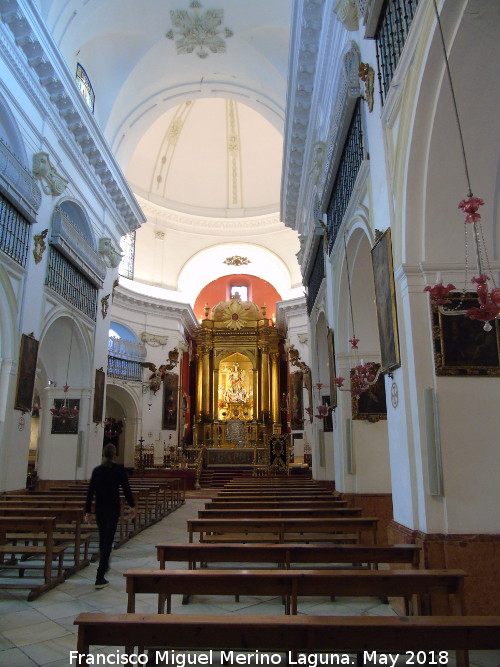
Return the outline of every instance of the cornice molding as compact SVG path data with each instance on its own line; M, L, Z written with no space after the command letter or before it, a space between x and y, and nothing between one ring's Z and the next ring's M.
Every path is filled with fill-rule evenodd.
M322 19L325 0L296 0L292 17L291 48L289 59L289 79L286 116L282 186L281 199L281 218L288 227L296 228L300 186L303 169L303 161L311 113L311 103L318 58L318 46L322 29Z
M26 72L20 71L34 98L38 98L43 107L47 110L47 99L52 106L56 115L60 117L63 125L69 131L80 150L79 160L84 155L129 231L135 229L145 221L143 214L95 120L76 87L61 55L53 43L52 38L38 12L33 0L0 0L0 19L8 26L19 50L23 52L27 63L34 74L30 77ZM9 48L12 62L14 58L13 47ZM34 77L41 89L37 92Z
M134 292L119 285L115 291L113 301L113 307L118 306L130 310L143 313L161 313L174 319L181 322L184 327L191 334L195 331L198 326L198 322L190 305L186 303L178 303Z
M288 319L292 316L303 315L307 318L307 303L305 297L300 297L286 301L280 302L277 305L277 311L276 315L278 328L281 330L288 328Z
M200 233L212 233L215 229L224 232L235 230L257 233L267 232L282 229L283 225L277 212L261 216L241 218L213 218L197 216L168 209L143 198L137 194L138 201L148 221L164 225L169 229L185 230L191 232L196 231Z

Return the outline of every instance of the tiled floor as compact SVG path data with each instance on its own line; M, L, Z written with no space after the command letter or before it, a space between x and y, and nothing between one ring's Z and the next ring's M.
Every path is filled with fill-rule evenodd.
M43 665L49 667L70 666L70 650L76 650L76 627L72 623L77 614L84 611L96 611L122 613L126 611L125 581L122 573L128 568L157 568L155 544L161 541L187 542L186 519L196 517L206 500L198 499L187 499L186 504L157 524L144 531L113 553L111 568L107 576L111 585L102 590L94 590L96 564L91 565L33 602L26 602L26 592L0 591L0 667L28 667L34 665ZM213 598L208 602L198 598L183 606L181 596L173 596L172 611L179 614L205 613L224 614L283 614L280 598L268 599L242 597L239 603L228 597ZM395 614L392 609L375 598L341 598L334 602L321 598L309 598L300 602L299 613L321 615ZM471 653L471 665L482 667L500 667L500 652ZM138 613L156 613L156 596L140 595L135 608ZM184 563L168 563L170 568L185 567ZM102 653L116 654L116 648L107 648ZM455 661L450 657L450 666ZM214 657L214 665L218 664Z

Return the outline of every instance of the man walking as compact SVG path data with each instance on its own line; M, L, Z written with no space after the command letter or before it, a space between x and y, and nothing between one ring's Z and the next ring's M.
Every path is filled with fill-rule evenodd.
M132 511L130 519L136 518L135 505L124 466L113 462L116 455L116 447L110 443L103 448L104 462L93 470L88 489L85 508L85 522L90 523L92 502L95 494L95 509L96 521L99 531L99 546L100 556L95 585L96 589L104 588L109 582L103 577L109 568L109 561L115 534L120 514L120 486L123 491L128 504Z

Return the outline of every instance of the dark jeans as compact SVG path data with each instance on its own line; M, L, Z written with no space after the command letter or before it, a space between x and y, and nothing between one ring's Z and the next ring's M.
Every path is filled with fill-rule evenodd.
M100 558L96 578L98 580L103 578L109 568L109 561L119 517L119 513L114 513L100 514L96 514L96 521L99 531L99 544Z

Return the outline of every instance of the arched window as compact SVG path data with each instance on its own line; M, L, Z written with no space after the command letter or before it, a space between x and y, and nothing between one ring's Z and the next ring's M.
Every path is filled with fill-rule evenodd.
M133 231L120 238L120 246L123 253L122 259L119 266L119 275L132 280L134 273L134 266L135 248L136 232Z
M107 372L109 376L121 379L138 381L142 380L142 370L141 362L145 359L146 355L144 344L140 342L136 334L126 326L113 320L110 324L108 343L108 367Z
M76 73L76 82L79 89L91 112L94 113L95 95L91 84L86 72L82 66L78 62Z

